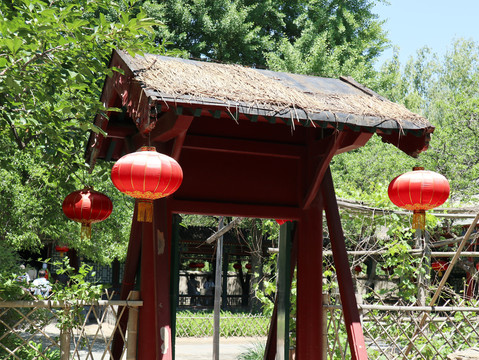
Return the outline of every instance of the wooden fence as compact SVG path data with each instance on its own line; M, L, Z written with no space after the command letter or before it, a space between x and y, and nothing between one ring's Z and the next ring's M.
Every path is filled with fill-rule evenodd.
M110 358L113 338L113 334L118 331L124 343L121 359L132 360L136 359L136 338L138 307L142 306L143 302L138 300L115 300L111 299L79 304L83 307L80 324L72 328L60 329L66 326L59 326L60 317L71 308L72 304L60 301L39 300L29 301L0 301L0 358L7 360L13 359L26 360L34 359L67 360L71 358L84 359L105 359ZM129 314L126 331L121 330L120 321L128 308ZM136 295L133 291L129 298Z
M457 304L449 303L439 306L412 306L404 305L399 301L395 304L360 304L359 307L364 335L370 360L397 360L401 359L448 360L447 356L457 351L479 346L479 302L466 302L462 300ZM325 317L325 322L324 326L327 331L323 360L351 359L342 316L342 311L339 302L326 296L324 305ZM427 320L422 322L423 317Z

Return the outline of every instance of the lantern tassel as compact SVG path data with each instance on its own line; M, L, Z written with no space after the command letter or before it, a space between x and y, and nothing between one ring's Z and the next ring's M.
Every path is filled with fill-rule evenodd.
M153 217L153 201L151 200L144 200L142 199L138 201L138 211L137 220L140 222L150 222L151 224Z
M413 221L412 228L415 229L425 230L426 221L425 214L425 210L415 210L413 214Z
M91 224L89 223L82 223L81 230L81 239L90 239L91 237Z

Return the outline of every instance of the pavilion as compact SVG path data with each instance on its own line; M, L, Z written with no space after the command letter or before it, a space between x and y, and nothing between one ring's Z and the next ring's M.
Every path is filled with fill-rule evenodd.
M121 293L123 299L134 288L137 273L143 306L139 314L138 343L138 360L174 359L174 339L176 291L174 279L177 268L178 239L175 233L174 214L194 214L283 219L293 220L281 226L277 299L269 333L265 359L286 359L288 350L288 319L290 282L295 266L297 270L297 334L296 359L317 359L322 352L322 277L323 211L326 216L339 283L341 299L352 359L366 359L367 355L354 292L329 164L334 155L362 147L375 134L413 157L427 149L433 128L427 120L382 97L348 77L337 79L282 73L230 65L150 55L132 57L127 52L113 51L110 65L114 74L105 80L101 100L107 108L121 108L122 112L110 112L96 117L94 124L108 134L91 133L86 153L87 159L93 166L97 159L114 160L145 145L155 146L157 150L176 159L183 169L184 177L181 187L171 197L155 200L153 224L139 223L134 215Z

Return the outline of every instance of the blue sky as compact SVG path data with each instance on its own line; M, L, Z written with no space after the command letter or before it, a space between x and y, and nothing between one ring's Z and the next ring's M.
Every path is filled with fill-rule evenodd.
M410 56L414 56L417 50L427 45L435 52L441 55L451 48L452 40L459 38L472 39L479 43L479 0L389 0L390 5L377 5L374 12L387 21L383 28L389 32L389 38L394 45L400 46L400 60L403 65ZM387 49L378 61L379 65L392 57L393 49Z

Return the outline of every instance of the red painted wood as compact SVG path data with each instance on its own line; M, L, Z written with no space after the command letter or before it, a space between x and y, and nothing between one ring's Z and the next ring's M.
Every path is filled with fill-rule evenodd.
M358 310L352 278L350 270L344 236L341 225L339 211L337 205L331 173L329 167L325 174L321 187L321 193L323 198L333 255L334 262L338 279L341 301L351 354L351 360L363 360L367 359L367 353Z
M171 257L172 227L173 221L172 214L168 207L168 199L159 199L154 202L157 244L156 263L155 271L157 275L156 278L157 283L156 286L157 292L156 296L157 312L157 327L159 331L159 335L157 342L160 348L158 360L171 360L173 356L171 316L171 308L170 289L172 276L171 275ZM146 358L143 360L150 360Z
M324 152L324 156L320 159L311 182L310 183L305 197L303 203L303 209L308 209L311 205L315 199L317 195L321 185L322 180L332 158L341 145L346 136L346 132L341 132L338 134L333 134L329 139Z
M207 136L189 135L184 144L184 149L197 150L205 150L223 152L232 154L253 155L276 157L288 159L298 159L306 154L305 147L301 145L289 144L266 141L255 141L243 139L238 139L226 137L215 137Z
M175 198L202 201L221 202L231 202L241 204L263 204L297 206L301 196L301 192L298 174L301 173L301 164L299 160L257 155L249 155L203 150L193 150L183 146L179 162L184 171L183 183L176 193Z
M340 147L336 152L335 155L350 151L358 148L364 146L367 142L372 136L374 134L365 132L364 133L360 132L355 132L351 131L347 133L347 134Z
M181 151L183 147L184 141L186 137L186 131L185 131L181 133L175 138L173 147L171 151L171 157L177 161L178 161L181 154Z
M137 205L135 208L133 216L129 242L122 283L120 293L120 300L126 300L130 292L134 289L136 276L140 258L140 245L142 232L141 225L137 220ZM120 360L124 345L124 342L119 329L115 331L112 347L112 360ZM124 335L126 331L128 319L128 308L125 309L119 308L119 313L124 311L119 323L119 327Z
M154 129L151 133L151 139L154 141L159 141L164 142L170 140L187 131L193 120L193 115L175 115L174 110L172 109L159 118ZM165 122L163 117L166 117Z
M154 218L152 223L143 223L143 230L141 264L141 298L144 303L139 312L138 347L138 360L172 360L171 317L170 291L171 271L171 249L172 215L167 208L167 199L154 200Z
M155 223L155 219L152 223L142 222L141 262L140 295L144 305L139 309L138 348L138 360L160 360L160 349L158 321L157 282L158 273L157 272L157 243L154 229Z
M299 220L301 212L298 208L284 206L280 206L260 204L245 204L202 201L186 201L173 198L170 205L172 213L208 215L231 216L261 218L277 218L295 220Z
M264 360L276 360L277 340L277 315L278 309L277 298L275 298L275 302L268 333L267 341L265 347Z
M322 204L317 196L310 208L304 211L303 217L299 223L299 229L301 237L298 246L297 275L297 296L296 333L297 337L296 354L296 359L320 359L322 356L322 343L321 332L323 319L322 298L322 252L323 248L322 211Z

